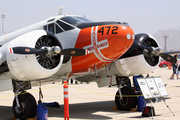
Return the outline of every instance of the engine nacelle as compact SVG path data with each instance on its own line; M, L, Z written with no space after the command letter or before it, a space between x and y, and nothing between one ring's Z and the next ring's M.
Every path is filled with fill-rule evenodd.
M146 51L136 47L137 46L132 46L122 57L115 61L112 65L113 69L117 69L114 71L119 71L115 74L117 74L120 76L130 76L142 74L146 74L151 72L157 68L159 64L159 56L155 55L151 53L147 52ZM135 40L136 40L142 44L149 47L159 47L159 45L155 38L148 34L139 34L135 35Z
M63 55L58 54L55 56L47 56L45 53L41 54L16 54L10 53L10 48L17 47L29 47L33 48L40 49L43 47L60 46L61 50L62 48L62 47L57 38L52 34L46 31L42 30L37 30L30 32L18 37L11 41L8 47L7 54L7 61L9 69L12 74L16 79L24 81L40 79L46 78L51 76L57 72L60 68L62 64L63 59Z
M155 70L158 66L158 63L156 66L152 66L148 64L143 55L140 55L132 57L121 59L114 62L116 63L114 63L118 72L119 72L119 76L130 76L142 74L146 74L151 72Z

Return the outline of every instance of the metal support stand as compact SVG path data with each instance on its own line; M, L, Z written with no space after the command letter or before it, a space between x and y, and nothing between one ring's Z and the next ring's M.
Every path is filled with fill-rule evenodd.
M144 98L145 101L143 107L143 111L145 109L147 102L146 98L145 100Z
M151 107L152 119L154 119L153 117L153 113L152 102L152 98L151 100Z
M174 114L169 107L165 102L164 98L162 98L162 99L164 103L173 115L174 117L175 115Z

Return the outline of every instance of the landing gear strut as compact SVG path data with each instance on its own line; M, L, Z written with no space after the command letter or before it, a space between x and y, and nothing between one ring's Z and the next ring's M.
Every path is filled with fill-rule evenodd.
M135 108L137 104L137 96L136 98L135 93L133 89L129 87L123 87L122 89L121 87L122 99L120 98L119 93L119 89L117 92L115 97L115 101L116 105L119 110L126 110L128 111L132 109L130 108Z
M31 87L29 82L25 82L15 81L14 79L13 84L15 96L13 103L13 111L15 118L20 118L18 119L24 120L30 118L34 118L36 115L37 104L35 98L29 93L24 90L28 89L32 88Z
M36 112L37 106L35 98L29 93L23 92L25 93L20 93L20 95L18 95L18 99L20 107L17 106L16 98L14 99L13 104L13 112L16 118L18 118L22 120L24 120L30 118L34 118L36 116Z
M115 103L118 109L121 110L126 110L128 111L132 109L130 108L135 108L137 104L137 97L135 92L132 88L131 85L130 80L129 78L116 76L116 79L118 86L119 84L118 89L118 90L115 97Z

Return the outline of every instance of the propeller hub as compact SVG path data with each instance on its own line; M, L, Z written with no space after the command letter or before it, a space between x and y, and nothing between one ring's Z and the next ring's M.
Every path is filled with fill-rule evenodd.
M54 53L59 54L61 52L61 48L58 46L56 46L52 48L54 52Z
M42 48L48 50L47 51L46 56L49 57L49 58L58 54L61 52L61 48L58 46L54 46L50 47L47 47L43 48L45 47Z
M158 55L163 52L163 49L160 47L158 47L154 48L156 47L152 47L153 49L152 54L156 56L160 56Z

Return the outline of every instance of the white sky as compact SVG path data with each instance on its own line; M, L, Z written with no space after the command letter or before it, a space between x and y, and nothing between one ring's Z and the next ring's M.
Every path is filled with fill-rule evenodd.
M0 15L5 14L4 25L4 31L7 32L13 31L27 26L56 15L58 14L57 9L51 10L44 10L46 9L53 8L59 6L65 6L63 13L70 15L79 15L84 16L85 14L87 18L96 21L113 21L128 22L130 26L131 26L135 33L145 32L146 33L153 34L161 30L174 29L179 30L180 24L180 0L123 0L1 0L0 5ZM0 32L2 29L2 19L0 19Z

